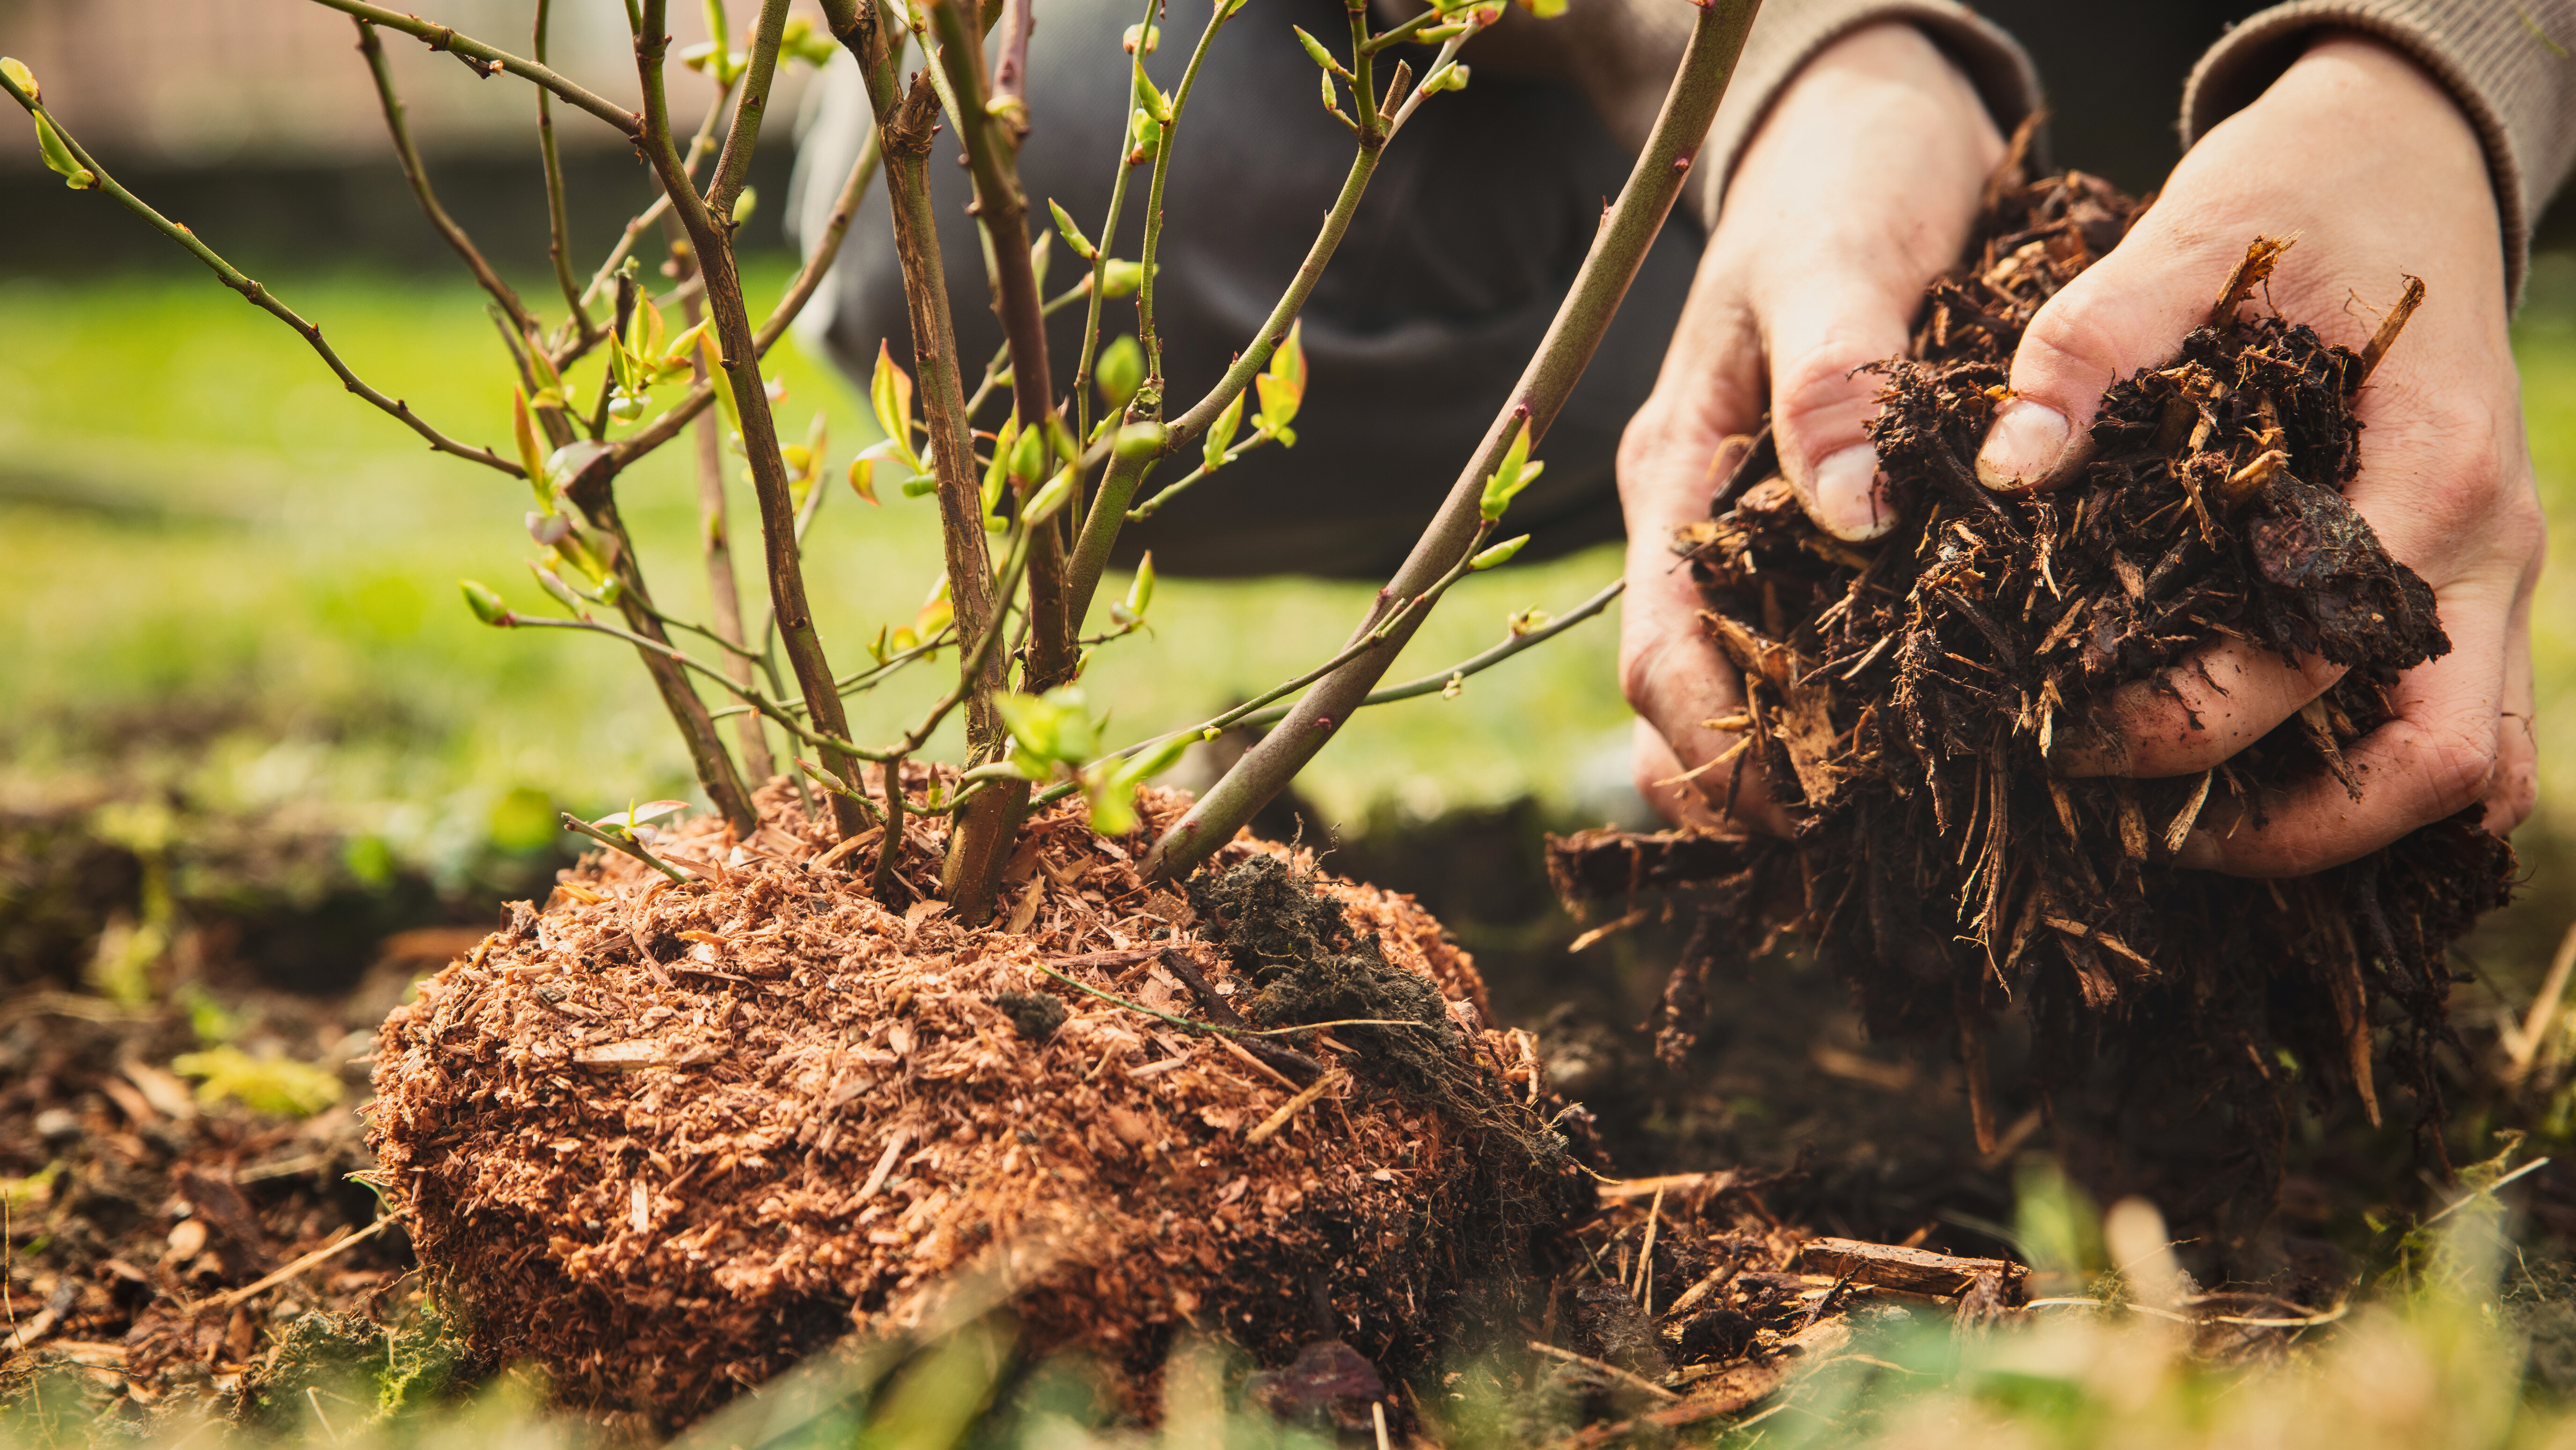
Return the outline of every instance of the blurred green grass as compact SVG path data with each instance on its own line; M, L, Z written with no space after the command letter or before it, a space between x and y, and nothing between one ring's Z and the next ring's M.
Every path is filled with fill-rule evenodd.
M174 274L0 286L0 567L12 601L0 615L0 679L7 679L9 774L20 788L113 770L176 782L215 806L324 812L416 853L453 849L513 789L537 788L578 807L687 791L691 781L675 736L627 650L598 639L482 628L456 598L460 575L486 580L523 607L558 613L529 582L521 484L421 448L401 427L343 394L297 337L205 279ZM1573 765L1623 726L1607 618L1470 683L1460 700L1412 702L1369 712L1301 783L1332 818L1353 820L1388 799L1419 813L1533 793L1563 805ZM1335 649L1367 603L1369 586L1299 579L1217 584L1164 578L1147 633L1103 648L1086 683L1118 739L1189 722L1302 671ZM349 274L268 279L370 380L459 437L507 446L509 374L478 294L465 284ZM909 624L940 569L933 501L892 496L872 510L838 481L852 453L875 435L862 397L787 341L772 355L789 390L780 416L793 437L818 408L831 419L830 498L808 547L822 637L849 670L880 626ZM1569 607L1617 573L1613 549L1479 576L1459 586L1397 668L1398 679L1450 663L1500 640L1512 610ZM674 446L625 478L620 496L665 607L705 617L687 452ZM916 717L937 682L925 670L852 704L860 738L885 738ZM750 281L755 301L775 295L787 271L773 258ZM757 527L747 488L736 482L736 535Z
M106 775L167 781L213 807L304 812L433 863L476 845L533 790L581 808L687 790L686 762L641 673L623 650L598 639L482 629L456 599L454 580L477 576L525 606L545 607L523 570L525 495L514 481L422 450L403 429L342 393L298 338L201 276L173 273L0 283L0 660L2 783L20 796ZM1417 815L1533 794L1556 812L1594 807L1604 754L1628 718L1614 681L1614 617L1473 680L1458 700L1425 699L1371 711L1343 735L1300 784L1328 818L1355 824L1386 803ZM1367 601L1369 586L1298 579L1214 582L1165 579L1150 632L1103 649L1087 682L1116 739L1196 719L1304 669L1333 649ZM506 441L509 379L479 296L464 281L353 273L268 278L369 379L467 440ZM2576 514L2576 256L2541 257L2516 338L2535 459L2556 542L2534 611L2545 835L2569 836L2576 812L2576 587L2567 569ZM909 622L939 569L931 501L896 498L871 510L836 480L872 430L862 398L789 340L777 352L791 437L818 408L832 421L831 498L812 539L810 577L825 642L848 669L881 625ZM1513 609L1569 607L1617 571L1615 549L1478 576L1459 586L1395 669L1397 679L1440 667L1495 642ZM620 494L665 605L703 617L693 490L676 447L627 476ZM854 729L882 738L917 713L928 674L854 701ZM754 300L776 295L787 265L772 257L752 272ZM753 527L748 492L736 483L737 533Z

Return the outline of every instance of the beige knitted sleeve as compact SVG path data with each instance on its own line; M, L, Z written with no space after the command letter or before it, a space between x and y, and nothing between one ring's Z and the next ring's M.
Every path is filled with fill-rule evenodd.
M2040 103L2039 80L2024 53L2005 33L1953 0L1770 0L1762 6L1683 200L1706 226L1712 224L1727 181L1742 152L1780 94L1809 59L1837 40L1867 25L1890 21L1914 24L1946 52L1975 85L2007 134ZM1545 54L1536 65L1566 75L1582 87L1620 143L1634 149L1643 145L1688 38L1693 16L1687 0L1576 0L1564 16L1540 23L1514 13L1503 28L1519 30L1508 42L1518 55Z
M2576 0L2298 0L2266 10L2233 29L2197 65L2185 92L2182 123L2186 145L2259 96L2323 29L2355 31L2378 37L2408 54L2452 92L2483 141L2503 227L2510 297L2519 302L2533 223L2576 158Z

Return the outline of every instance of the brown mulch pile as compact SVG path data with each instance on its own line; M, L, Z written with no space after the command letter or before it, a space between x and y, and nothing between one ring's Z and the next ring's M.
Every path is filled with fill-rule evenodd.
M764 792L765 825L745 844L712 818L679 825L655 844L701 876L682 886L619 854L567 874L550 912L526 910L389 1017L380 1040L370 1138L425 1266L483 1358L539 1362L566 1399L686 1418L848 1330L899 1330L929 1314L961 1276L1005 1281L1030 1352L1079 1344L1147 1377L1182 1326L1222 1332L1270 1364L1335 1333L1380 1364L1403 1364L1465 1292L1527 1273L1532 1235L1589 1192L1558 1135L1537 1115L1530 1039L1489 1029L1474 966L1410 900L1315 874L1308 854L1240 840L1183 896L1142 887L1127 845L1092 837L1076 804L1037 815L1008 871L1006 921L969 931L927 896L894 910L867 894L869 851L841 852L780 782ZM942 819L915 820L901 873L919 894L934 881ZM1363 1022L1240 1041L1193 1029L1194 1022L1274 1024ZM1140 803L1148 839L1186 803L1151 789Z
M1711 883L1711 930L1668 994L1667 1040L1688 1045L1702 973L1791 930L1846 978L1874 1037L1956 1042L1981 1140L1995 1138L1986 1045L2002 1012L2023 1016L2061 1152L2098 1193L2149 1192L2183 1223L2216 1223L2221 1243L2238 1242L2270 1207L2301 1094L2358 1103L2375 1124L2387 1099L2410 1100L2422 1157L2440 1165L2442 1107L2433 1054L2447 1040L2448 946L2507 895L2513 856L2466 811L2347 865L2299 880L2252 881L2175 868L2169 860L2194 825L2260 820L2284 791L2330 777L2356 788L2343 752L2389 719L2397 674L2449 649L2425 583L2391 557L2342 493L2360 462L2353 402L2419 289L2364 354L2325 344L2309 327L2246 306L2283 248L2260 240L2173 361L2114 386L2093 429L2091 462L2059 493L2010 499L1979 487L1970 461L2004 390L2011 351L2040 305L2119 239L2138 207L2097 179L2071 173L1997 191L1965 264L1930 287L1910 357L1890 362L1874 440L1904 514L1885 541L1857 548L1823 536L1799 511L1765 439L1741 440L1709 521L1678 541L1703 583L1713 635L1746 677L1745 731L1797 833L1790 843L1587 835L1560 846L1555 874L1576 897L1688 882ZM2220 637L2349 667L2318 702L2215 771L2165 781L2057 776L2048 757L2117 686L2147 680Z

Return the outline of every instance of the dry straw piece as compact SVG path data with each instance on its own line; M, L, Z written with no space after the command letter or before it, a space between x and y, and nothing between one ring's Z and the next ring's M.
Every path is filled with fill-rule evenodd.
M1306 854L1239 840L1219 860L1266 884L1307 884L1349 924L1334 971L1374 960L1430 1008L1337 1013L1401 1023L1228 1040L1190 1025L1244 1011L1262 1029L1264 1003L1316 997L1295 961L1241 974L1210 942L1223 926L1137 878L1130 849L1091 836L1074 805L1035 818L1006 876L1016 929L963 930L933 899L890 911L867 894L864 877L815 866L834 842L779 782L762 793L764 827L743 848L711 817L664 834L671 854L724 865L725 878L677 885L624 855L586 862L548 913L526 912L431 980L385 1024L371 1137L424 1264L484 1355L543 1364L567 1400L686 1418L842 1333L907 1327L962 1269L1004 1273L1031 1352L1078 1344L1145 1375L1183 1325L1222 1332L1273 1363L1320 1334L1337 1333L1381 1363L1403 1361L1467 1285L1521 1267L1531 1227L1587 1192L1527 1102L1529 1062L1484 1023L1483 989L1471 962L1409 898L1316 875ZM942 821L915 821L904 876L933 880ZM1179 816L1186 798L1149 789L1140 804L1149 831ZM1317 1099L1255 1141L1295 1093L1301 1062Z

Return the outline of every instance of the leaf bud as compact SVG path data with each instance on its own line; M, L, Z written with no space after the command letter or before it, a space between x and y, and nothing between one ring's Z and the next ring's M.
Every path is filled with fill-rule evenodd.
M509 627L514 621L514 617L496 592L473 580L459 580L460 590L471 611L484 624L496 627Z
M11 85L22 92L27 102L36 103L41 101L41 89L29 68L22 62L13 57L0 56L0 75L5 75Z
M1048 441L1044 428L1030 428L1021 431L1011 447L1008 464L1009 476L1018 484L1029 485L1043 477L1048 463Z
M96 175L79 163L44 111L31 111L37 129L42 156L47 167L63 177L68 188L76 190L90 189L96 185Z
M1214 421L1204 436L1203 459L1205 468L1211 473L1221 467L1239 429L1246 395L1238 391Z
M1112 448L1117 457L1132 461L1156 457L1166 448L1169 433L1162 423L1143 421L1124 425L1119 430Z
M1471 76L1471 68L1464 63L1452 62L1440 67L1424 80L1420 87L1420 92L1427 95L1447 91L1462 91L1468 86Z
M1529 536L1524 534L1493 546L1477 554L1470 560L1469 567L1471 572L1479 572L1493 568L1507 562L1519 552L1528 542Z
M1097 249L1061 205L1050 199L1048 205L1058 231L1063 236L1069 247L1078 257L1087 262L1097 260Z
M1123 32L1122 43L1123 48L1129 55L1151 55L1158 49L1160 36L1158 25L1131 25Z
M1156 574L1150 549L1142 556L1123 605L1131 617L1142 618L1152 599L1156 581Z
M755 187L746 184L737 198L731 212L731 219L737 226L745 223L754 213L758 200L758 194Z
M585 613L582 599L560 576L540 563L530 561L529 566L543 590L578 616Z
M1346 74L1345 69L1318 40L1301 27L1291 26L1307 56L1328 74Z
M1145 359L1141 347L1133 335L1121 335L1103 349L1094 369L1094 379L1098 392L1111 408L1123 408L1134 396L1141 386L1145 376Z
M1106 263L1102 275L1102 295L1104 299L1114 299L1133 294L1139 290L1144 276L1143 264L1136 261L1113 259Z
M1032 527L1046 523L1072 498L1075 484L1075 472L1069 468L1060 471L1030 498L1023 512L1024 521Z

